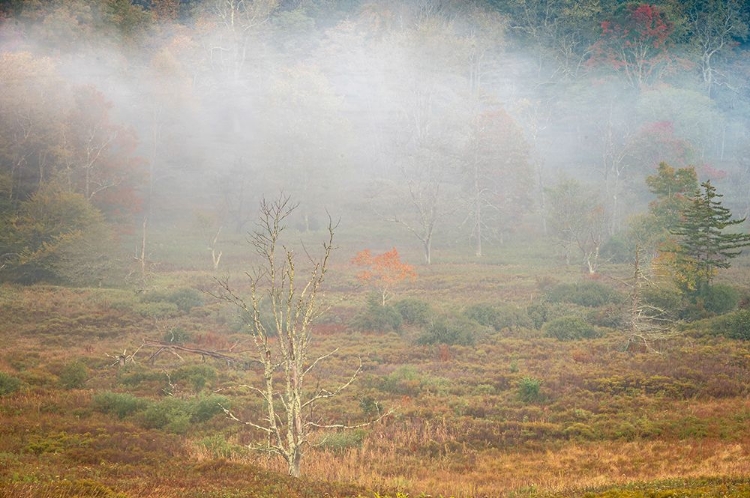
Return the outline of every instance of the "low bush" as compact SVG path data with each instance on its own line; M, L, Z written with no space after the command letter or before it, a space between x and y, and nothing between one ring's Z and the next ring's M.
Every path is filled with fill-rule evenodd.
M552 303L543 299L530 304L526 309L526 313L529 319L531 326L536 329L541 329L544 324L561 317L570 315L573 307L570 303Z
M367 305L365 309L356 315L353 321L353 327L358 330L365 331L388 332L393 331L398 332L401 328L403 320L402 315L396 307L387 304L383 305L378 295L374 294L368 297Z
M243 456L247 454L249 450L246 446L231 443L222 435L207 436L196 444L209 452L215 459L220 459L229 460L236 456Z
M716 284L711 286L705 291L701 297L702 304L706 311L719 315L727 313L737 308L740 298L740 293L733 287L721 284Z
M172 328L163 335L162 341L177 344L184 344L188 342L192 339L192 334L186 331L181 327L177 326Z
M173 372L170 377L173 382L177 382L184 381L188 383L196 393L201 391L209 382L216 380L217 376L216 370L211 366L204 364L196 364L182 367Z
M481 334L481 327L474 321L462 316L456 317L441 318L427 328L417 339L417 343L423 345L443 344L452 345L473 345L476 341L477 336Z
M586 315L586 321L593 325L603 327L614 329L622 327L625 322L625 314L621 305L609 304L607 305L593 309Z
M148 405L141 415L141 423L145 429L161 429L171 433L180 434L186 433L192 423L206 422L218 414L223 412L222 406L228 409L230 405L228 399L222 396L214 395L192 399L181 399L173 397L166 397L157 402Z
M82 363L77 361L68 364L64 366L59 376L61 386L67 389L77 389L82 387L88 379L88 368Z
M471 306L464 311L464 315L468 318L475 321L480 324L492 328L496 331L500 331L504 329L529 328L534 327L535 323L525 310L514 306L502 304L500 305L494 305L486 303L479 303Z
M411 325L418 325L425 326L429 324L433 311L429 303L415 298L407 298L398 301L393 304L400 314L404 323Z
M92 402L93 409L102 413L115 414L121 419L127 416L143 410L148 406L148 401L127 393L103 392L93 395Z
M624 298L623 294L612 288L602 283L595 281L585 281L574 284L559 284L548 290L545 296L547 301L552 302L566 302L588 307L596 307L608 304L617 304L623 302Z
M204 302L202 292L191 288L181 288L175 290L162 292L156 291L147 293L142 296L141 302L146 303L170 303L179 311L185 313L189 312L193 308L203 306Z
M149 429L161 429L171 433L180 434L186 433L189 427L191 414L188 403L180 399L172 397L167 397L157 402L150 404L141 415L140 420L142 427Z
M541 390L541 380L531 377L523 377L518 384L518 396L520 400L526 403L531 403L541 401L542 397Z
M746 340L750 340L750 310L743 309L716 318L711 321L711 329L714 334L726 337L731 339Z
M555 338L564 341L596 338L600 335L598 330L580 317L576 316L565 316L556 319L544 325L542 330L546 336Z
M367 432L362 429L358 429L354 430L346 430L327 434L317 446L323 449L335 453L341 453L351 448L356 448L361 447Z
M0 372L0 396L5 395L11 394L19 390L21 385L21 380L6 373Z

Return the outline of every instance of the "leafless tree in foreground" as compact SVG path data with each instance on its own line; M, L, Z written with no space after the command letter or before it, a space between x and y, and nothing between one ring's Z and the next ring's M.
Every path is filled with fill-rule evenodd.
M237 306L247 319L254 341L257 358L263 366L263 378L261 386L244 386L262 397L265 409L262 419L258 421L239 420L230 410L224 409L229 417L266 434L266 444L258 448L282 456L287 463L289 475L299 477L300 463L306 446L310 444L310 431L320 428L350 428L342 424L319 424L309 418L313 405L318 401L338 395L352 383L361 369L361 363L350 378L332 390L318 387L310 391L302 390L306 375L322 361L334 354L336 350L313 359L308 358L311 336L311 323L324 312L318 301L318 294L325 275L332 250L335 226L329 218L327 241L323 245L323 254L317 259L306 253L311 267L306 280L299 280L294 252L280 242L285 220L297 207L288 196L282 195L275 201L262 200L257 230L250 236L250 242L260 256L262 263L246 274L250 281L249 302L242 298L231 288L227 279L221 280L219 297ZM271 325L261 319L261 309L271 309Z

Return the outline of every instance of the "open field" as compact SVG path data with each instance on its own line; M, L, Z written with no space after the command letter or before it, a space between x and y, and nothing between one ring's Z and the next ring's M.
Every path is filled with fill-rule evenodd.
M336 350L335 354L310 374L309 386L343 383L362 360L363 370L356 382L339 397L315 406L314 420L356 424L370 419L381 409L395 412L374 424L349 431L314 435L319 444L309 449L302 463L303 479L286 479L281 461L246 449L259 435L225 416L220 406L228 406L240 419L249 420L262 408L258 399L241 386L258 380L260 373L251 363L239 365L188 352L190 348L239 355L251 345L233 309L204 292L215 286L212 273L198 269L171 268L154 272L146 287L122 289L0 286L0 373L0 496L26 497L119 496L137 497L332 496L506 496L747 496L750 491L750 343L711 333L711 321L674 326L646 346L633 342L618 319L624 302L587 306L550 298L552 290L565 283L606 285L625 297L627 290L617 282L629 273L628 265L605 267L598 279L582 279L580 271L546 260L507 264L511 257L499 253L481 264L458 261L417 267L418 279L399 288L393 302L427 303L426 322L405 320L398 331L364 330L356 325L366 309L368 290L357 283L344 249L330 270L325 296L330 308L314 330L313 356ZM591 338L560 341L535 325L532 316L542 308L548 315L576 315L597 326ZM430 324L442 320L452 327L470 331L470 340L425 341ZM500 309L505 321L499 328L483 322L478 310ZM143 341L170 341L188 349L161 352ZM745 267L740 263L723 280L746 282ZM246 292L241 276L236 277L237 290Z

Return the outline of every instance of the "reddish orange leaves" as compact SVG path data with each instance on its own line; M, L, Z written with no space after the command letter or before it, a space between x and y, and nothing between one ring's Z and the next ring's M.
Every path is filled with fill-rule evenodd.
M393 294L391 289L399 283L407 279L412 280L416 278L416 272L413 266L402 262L396 247L391 250L379 255L373 255L369 249L362 250L355 255L351 262L355 265L363 268L357 275L357 279L361 282L373 286L381 295L383 305Z

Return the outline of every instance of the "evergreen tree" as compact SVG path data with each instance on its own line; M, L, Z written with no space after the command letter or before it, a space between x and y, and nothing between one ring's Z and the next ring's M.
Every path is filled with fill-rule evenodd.
M701 190L682 211L682 218L674 227L670 228L670 233L677 237L677 244L674 250L674 264L679 285L687 292L702 295L706 293L718 269L729 268L731 259L739 255L743 247L750 245L750 234L742 233L724 233L726 228L743 223L745 219L733 220L730 210L722 206L719 199L723 195L716 193L716 188L708 181L701 184Z

